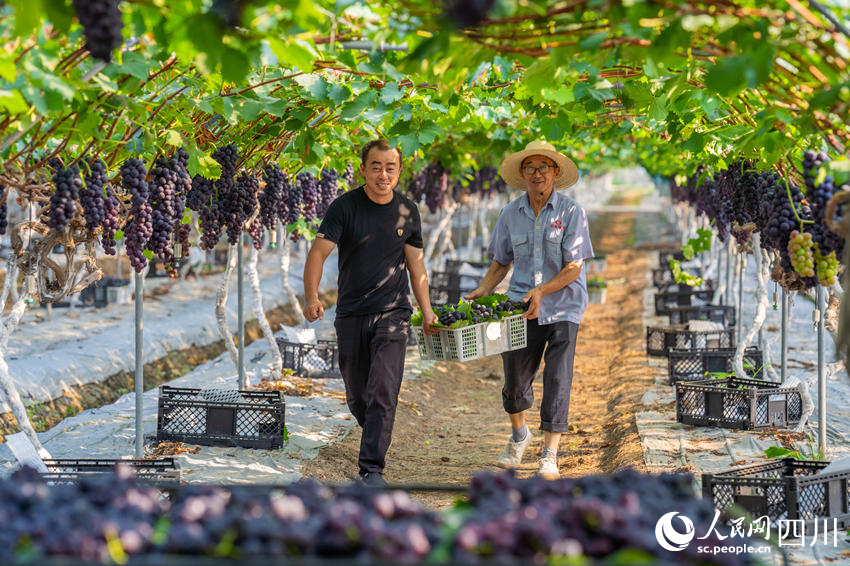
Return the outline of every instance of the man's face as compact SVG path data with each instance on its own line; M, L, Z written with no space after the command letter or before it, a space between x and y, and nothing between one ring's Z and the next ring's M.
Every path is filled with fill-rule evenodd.
M366 162L361 165L361 173L365 181L367 191L374 196L388 196L398 183L401 168L398 154L396 149L383 150L378 147L372 147L367 155Z
M553 160L547 157L540 155L533 155L523 160L521 167L521 173L526 183L529 194L538 195L542 195L546 194L553 189L555 179L559 173L559 169Z

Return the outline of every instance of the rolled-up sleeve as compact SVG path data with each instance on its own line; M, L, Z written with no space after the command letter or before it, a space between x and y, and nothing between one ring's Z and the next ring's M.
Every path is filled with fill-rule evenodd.
M513 262L513 253L507 216L503 210L498 217L487 252L489 258L498 262L503 265L507 265Z
M562 241L562 249L565 262L572 262L592 258L594 254L591 243L587 218L585 211L582 207L575 205L576 210L572 211L570 215L571 220L568 226Z

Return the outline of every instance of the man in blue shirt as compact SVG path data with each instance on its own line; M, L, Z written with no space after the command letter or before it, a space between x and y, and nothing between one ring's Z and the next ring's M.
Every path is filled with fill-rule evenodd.
M490 294L514 266L508 294L512 298L529 304L524 317L528 319L528 344L526 348L502 354L505 379L502 395L504 408L509 415L513 432L497 464L506 467L518 466L530 439L524 412L533 405L532 381L543 359L544 362L540 428L544 431L544 447L539 463L538 474L548 478L559 478L557 451L561 435L568 430L568 413L577 331L588 300L583 261L593 257L586 214L575 201L556 191L576 184L579 173L574 163L546 141L532 141L524 149L505 158L500 168L500 175L512 187L526 192L508 204L499 215L488 250L493 262L479 286L465 298L472 300Z

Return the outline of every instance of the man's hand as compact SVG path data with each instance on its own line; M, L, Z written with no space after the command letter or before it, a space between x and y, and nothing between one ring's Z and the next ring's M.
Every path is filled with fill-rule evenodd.
M424 333L428 335L433 335L439 333L439 328L433 327L432 325L438 322L438 318L434 312L430 311L431 312L423 313L423 318L422 325Z
M543 293L539 287L535 287L526 293L521 302L525 303L529 303L529 307L522 316L522 318L531 319L535 319L538 317L540 305L543 296Z
M472 301L477 299L488 295L487 291L479 287L472 291L468 294L463 296L463 298L469 301Z
M313 322L318 319L323 319L324 309L318 299L313 299L306 304L302 311L304 315L308 322Z

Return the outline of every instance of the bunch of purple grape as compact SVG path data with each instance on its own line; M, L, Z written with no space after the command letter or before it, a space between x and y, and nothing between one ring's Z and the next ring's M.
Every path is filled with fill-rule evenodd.
M472 315L471 319L473 323L480 323L497 318L493 309L484 305L476 303L473 303L471 307L472 311Z
M106 181L106 168L104 163L100 160L93 160L88 157L85 161L88 168L88 173L84 175L85 187L80 192L80 203L82 207L87 229L92 232L102 226L106 213L106 208L104 188Z
M338 184L339 176L336 170L331 168L324 168L321 173L321 177L318 182L318 189L320 198L317 210L317 215L319 219L323 218L330 204L336 199L339 193L339 186Z
M122 186L131 196L131 203L130 218L125 228L126 249L130 263L137 273L141 272L147 263L147 259L144 254L145 246L153 233L152 210L149 202L149 188L145 180L146 172L144 165L140 160L131 157L120 167Z
M508 299L509 300L502 301L496 304L494 307L497 312L511 312L517 310L526 310L528 307L528 303L523 303L519 301L515 301Z
M5 234L8 227L8 201L12 192L4 185L0 183L0 200L3 200L0 204L0 235Z
M710 530L715 513L711 501L695 498L691 476L686 474L647 475L629 469L612 475L595 475L551 481L540 478L517 479L512 472L478 474L472 480L468 494L471 510L455 535L451 559L460 563L515 561L544 564L551 556L570 556L602 559L628 549L645 556L645 563L741 565L754 563L750 555L745 553L728 557L712 554L710 549L724 545L724 526ZM655 536L656 522L672 509L690 519L701 540L675 553L661 548ZM708 547L709 552L700 552L700 547ZM744 537L741 542L753 543Z
M82 187L82 182L79 169L76 165L66 168L59 159L53 158L48 165L54 170L52 181L56 191L51 195L49 208L47 225L54 230L63 231L76 213L76 202Z
M455 310L454 307L447 305L439 306L434 308L435 314L437 314L440 323L446 326L450 326L453 324L462 320L467 320L467 313L465 312Z
M300 191L301 202L303 207L302 213L305 220L309 222L316 218L317 216L320 199L318 184L316 179L310 172L301 172L296 177L296 183L299 187Z

